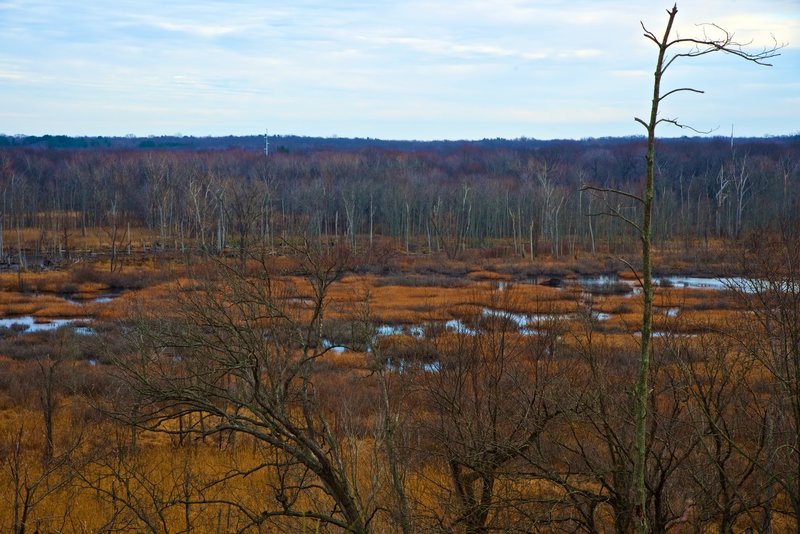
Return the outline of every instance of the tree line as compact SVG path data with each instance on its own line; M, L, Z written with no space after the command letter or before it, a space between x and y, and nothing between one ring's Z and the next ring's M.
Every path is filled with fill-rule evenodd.
M537 148L460 145L447 150L392 150L373 148L350 151L328 150L269 154L236 149L209 151L93 149L69 150L10 147L0 149L0 222L6 234L1 253L14 259L33 254L55 258L71 254L70 238L100 232L110 247L131 246L130 228L146 228L148 237L135 244L157 250L245 251L254 244L268 244L298 236L327 236L345 240L355 249L367 249L386 237L406 252L442 252L455 259L468 248L499 248L498 253L530 258L547 255L556 258L590 252L623 253L636 246L629 228L617 218L597 216L613 212L635 219L640 208L599 192L603 189L636 190L644 173L646 144L641 138L555 143ZM718 238L740 238L750 231L774 230L797 214L800 138L790 137L745 140L709 139L677 139L660 141L655 170L657 176L653 220L654 243L691 250ZM35 228L40 238L34 247L9 237L9 232Z

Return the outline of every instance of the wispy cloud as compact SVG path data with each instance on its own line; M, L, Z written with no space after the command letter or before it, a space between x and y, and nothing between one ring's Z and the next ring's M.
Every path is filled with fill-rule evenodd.
M142 22L158 29L203 38L211 38L218 37L242 31L247 28L240 27L221 25L180 23L166 20L160 20L152 18L143 18Z
M305 134L342 134L423 138L495 135L547 137L624 134L634 131L629 117L644 107L654 50L641 36L639 21L660 30L665 11L630 0L493 0L410 0L406 2L377 2L365 0L248 0L104 1L0 0L0 125L8 132L61 132L81 134L114 131L148 133L250 133L270 124L271 130ZM710 0L680 7L680 32L698 31L693 22L714 21L735 30L741 39L770 44L770 33L792 44L771 70L754 72L726 57L671 71L670 83L706 83L712 96L678 100L680 114L715 123L723 122L717 112L760 133L795 131L800 114L784 103L800 78L797 45L800 40L800 7L795 0ZM714 94L715 85L725 82L724 90ZM778 101L783 113L771 113Z
M440 55L455 56L470 59L484 57L509 58L515 58L527 60L538 60L553 56L553 52L532 52L505 47L497 45L476 43L468 43L429 38L398 36L361 35L357 37L365 46L403 47L418 53L429 55Z

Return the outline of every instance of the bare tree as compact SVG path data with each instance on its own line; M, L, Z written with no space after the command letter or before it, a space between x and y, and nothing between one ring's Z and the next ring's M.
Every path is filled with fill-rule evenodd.
M367 291L362 297L359 304L355 306L356 312L352 326L354 349L361 350L366 348L371 357L371 374L377 383L377 404L368 414L376 418L375 440L377 445L375 462L386 467L385 483L378 486L386 486L383 510L403 534L416 533L408 488L409 466L407 441L408 429L408 421L411 417L414 385L409 373L395 371L384 351L385 345L382 341L370 311L370 295Z
M106 428L106 434L90 448L90 461L87 469L75 470L81 486L94 494L99 503L105 503L94 514L102 532L123 532L132 531L165 534L201 530L210 531L214 512L224 506L217 497L221 492L234 493L236 489L214 480L207 484L202 475L203 465L198 464L198 448L174 447L162 456L151 451L134 451L128 446L126 433ZM216 520L218 533L221 521ZM236 521L241 519L237 513ZM231 527L225 531L234 531Z
M470 195L471 188L469 184L463 183L463 196L453 193L450 197L443 200L442 195L438 196L431 209L429 221L434 233L438 245L442 247L449 259L457 259L466 247L466 240L471 224L472 201Z
M479 317L476 332L458 333L454 340L449 334L432 341L437 359L432 369L420 375L425 409L417 410L418 424L431 443L426 447L431 462L446 473L448 484L440 489L441 514L436 514L428 527L476 534L499 530L512 531L522 520L527 526L547 518L547 513L535 513L535 475L527 458L532 456L547 425L558 413L559 408L552 398L559 384L555 352L537 336L521 336L514 321L502 312ZM492 304L505 308L500 299Z
M28 532L37 510L44 502L60 493L72 482L75 471L79 468L78 455L84 439L81 434L65 446L61 452L44 462L32 457L28 434L22 424L16 430L3 437L0 443L0 465L8 469L11 485L11 496L9 504L12 510L12 521L10 532L17 534L24 534Z
M320 523L352 532L367 532L372 515L362 502L339 436L330 418L333 407L320 400L316 386L320 366L328 350L321 337L330 286L339 278L347 258L344 250L308 243L297 251L297 280L274 265L268 253L232 264L217 260L214 279L195 281L196 285L181 292L174 322L158 317L142 320L133 337L139 357L127 357L118 362L123 379L138 396L138 424L159 432L199 435L248 436L275 453L261 467L278 473L271 497L264 500L259 511L248 513L255 525L290 519L301 525ZM168 423L193 414L193 421L204 421L179 428ZM248 476L249 472L219 474L227 478ZM126 411L122 406L115 415L124 418Z
M540 226L542 234L550 241L552 258L558 258L560 254L559 231L559 214L564 204L565 199L563 193L557 189L556 184L558 175L560 171L558 163L551 163L547 161L535 161L529 162L529 168L533 166L538 188L538 194L541 207L541 222ZM530 228L533 232L534 224L532 220ZM533 238L531 238L531 247L533 247Z
M643 305L638 376L635 386L635 435L634 490L637 507L636 530L641 533L648 533L647 492L646 477L648 400L651 394L648 382L651 356L653 296L652 256L653 214L655 183L656 128L663 123L695 130L674 118L660 117L659 112L660 104L671 95L683 92L703 93L694 87L680 87L662 91L662 79L668 69L680 59L698 57L717 52L727 53L756 64L768 66L767 60L777 56L781 45L775 44L753 53L745 49L748 44L737 41L732 33L715 24L700 24L701 31L700 37L689 37L673 36L673 26L678 10L676 5L667 11L668 20L662 38L656 35L642 24L645 38L655 44L658 51L654 74L652 98L649 119L634 118L647 130L646 174L642 195L606 188L590 188L597 191L610 192L633 201L641 207L641 221L635 221L618 209L611 209L607 212L628 222L635 228L641 243L641 274L639 281L642 287Z
M762 398L766 397L768 403L761 418L763 431L769 439L764 453L757 455L732 442L739 452L748 456L775 483L781 494L782 499L765 498L765 514L761 531L769 531L772 513L792 518L796 533L800 531L800 456L800 356L800 254L796 246L800 229L797 225L785 228L778 237L759 235L752 239L749 253L743 258L742 267L749 274L743 279L733 279L729 282L747 313L731 332L745 354L758 362L760 367L754 386L760 389Z
M733 341L717 333L703 335L674 347L680 374L686 386L689 419L698 439L698 445L685 468L691 491L697 522L701 525L713 525L723 533L730 533L740 517L754 514L765 501L771 482L758 466L765 458L771 437L768 426L769 410L761 395L755 378L758 373L758 365L750 356L736 351Z

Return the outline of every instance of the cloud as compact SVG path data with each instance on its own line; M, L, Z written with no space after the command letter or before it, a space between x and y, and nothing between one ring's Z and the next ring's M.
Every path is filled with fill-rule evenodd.
M440 39L400 36L369 36L364 35L356 37L367 46L404 47L416 52L428 55L441 55L461 57L466 59L486 57L503 58L514 58L528 60L539 60L552 56L544 52L528 52L496 45L476 43L465 43Z
M574 50L562 51L558 53L558 57L563 59L580 58L594 58L599 57L604 55L603 51L599 49L580 49Z
M211 38L218 37L241 31L241 27L219 25L201 24L178 23L170 21L150 18L144 18L141 22L165 31L191 35L192 36L204 38Z
M410 132L416 122L437 135L460 138L466 129L542 136L557 130L559 119L581 137L581 128L630 128L629 117L645 105L655 48L640 36L639 19L659 31L665 20L664 11L629 0L494 0L379 2L360 0L258 0L149 2L145 0L83 1L31 0L23 3L0 0L0 31L5 38L0 50L0 115L5 127L25 131L29 124L52 125L52 131L93 127L108 122L136 122L147 134L147 123L155 129L176 121L207 129L188 133L245 133L256 124L281 120L289 130L324 133L369 127L363 135L397 137L396 131ZM768 116L769 101L785 98L800 76L797 57L790 46L772 70L756 72L728 57L682 63L669 77L668 83L709 80L729 93L760 99L725 109L732 117L743 104ZM678 13L682 31L698 30L690 23L711 20L737 30L737 36L760 43L772 30L779 41L799 39L800 14L795 0L711 0L689 4ZM800 112L787 109L781 123L772 120L758 127L760 133L800 119ZM685 99L686 105L712 108L708 99L698 99ZM26 108L37 121L20 120L18 110ZM761 87L743 87L754 80L764 80ZM675 105L683 116L697 111ZM75 120L82 106L85 120ZM102 113L91 104L102 101ZM121 131L135 130L120 123Z

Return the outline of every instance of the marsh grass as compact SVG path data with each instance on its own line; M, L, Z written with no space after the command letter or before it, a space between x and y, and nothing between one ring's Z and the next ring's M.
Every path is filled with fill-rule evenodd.
M588 378L587 363L579 357L588 309L612 315L606 320L592 322L595 356L611 385L626 389L634 372L641 314L641 299L615 287L588 296L570 284L555 289L527 281L533 273L566 273L557 265L532 266L522 260L506 265L494 258L476 266L457 262L438 266L439 258L401 258L386 277L366 271L346 274L331 288L326 336L351 346L344 352L327 351L314 369L317 390L338 430L350 432L347 453L360 458L353 475L367 487L388 483L377 467L375 406L378 400L373 373L380 367L392 381L399 381L403 372L423 381L423 366L436 361L441 352L462 347L467 336L444 327L445 320L458 319L475 331L508 330L508 341L521 340L514 321L501 315L484 314L485 309L537 316L536 337L528 342L552 343L556 365L576 384ZM85 478L43 502L34 515L42 528L57 528L50 518L63 516L86 532L97 532L115 509L92 484L108 473L130 435L130 429L100 416L87 401L106 402L122 391L111 375L110 356L126 357L130 350L119 328L137 308L147 308L166 320L177 311L175 304L181 295L192 295L201 281L220 282L210 263L194 262L191 273L177 264L152 260L111 272L107 265L81 265L59 272L0 274L0 315L32 315L44 321L62 317L90 319L97 336L80 336L66 330L57 334L0 332L0 435L8 436L24 422L26 458L39 461L43 444L37 364L50 358L57 343L66 343L74 353L64 367L59 399L58 440L62 445L70 433L85 432L90 436L84 452L94 460L82 467ZM115 464L151 483L164 495L179 495L187 470L197 480L262 460L266 451L245 437L233 442L216 437L183 439L143 431L139 435L139 453L127 464ZM672 343L693 347L742 321L741 307L724 292L659 286L656 292L655 328L671 335L654 339L655 350L663 354L663 365L678 365L668 358ZM449 485L447 468L418 458L427 443L412 432L416 448L407 454L417 462L406 480L421 517L447 515L440 493ZM309 284L298 276L299 265L295 260L276 257L269 262L288 307L304 308L312 294ZM272 495L264 492L276 475L265 468L247 479L234 479L215 490L259 510ZM421 327L423 339L407 334L380 335L374 342L374 352L366 352L351 324L363 307L369 309L371 323ZM503 482L503 490L515 495L559 499L563 492L550 484L521 479ZM215 508L190 512L195 531L231 531ZM279 525L293 531L314 531L316 525L299 519ZM185 517L174 508L165 510L166 521L179 530ZM748 378L766 394L771 384L768 374L754 374ZM114 289L123 290L113 301L100 303L89 301ZM599 508L595 517L611 525L610 510ZM0 525L8 525L9 508L0 503ZM0 476L0 488L9 488L6 470ZM247 264L250 274L260 275L258 263ZM389 362L414 362L404 371ZM432 417L421 404L414 407L425 417ZM145 487L132 486L132 491L144 496Z

